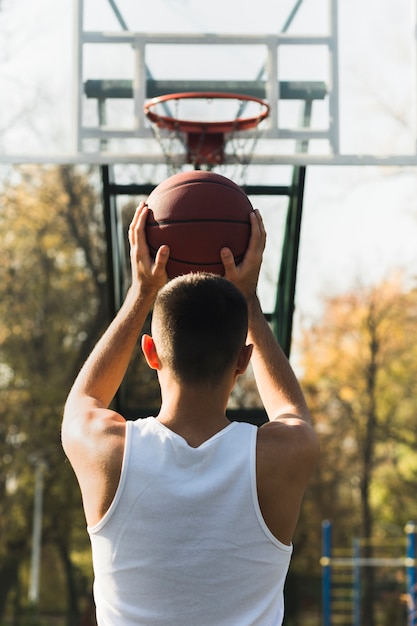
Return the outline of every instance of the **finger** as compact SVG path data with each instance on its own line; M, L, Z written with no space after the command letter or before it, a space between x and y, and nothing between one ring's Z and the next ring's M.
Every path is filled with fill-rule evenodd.
M229 276L232 272L236 271L236 266L234 258L232 251L228 247L223 247L220 252L221 260L225 269L225 275Z
M129 227L129 241L132 246L136 243L136 231L140 217L146 204L143 200L136 209L133 217Z
M256 217L262 242L265 247L266 239L266 231L261 213L257 208L254 212Z
M149 209L146 203L142 203L138 208L138 212L137 219L135 226L135 230L136 242L139 248L143 249L148 248L145 231L147 218Z
M168 245L162 245L158 250L156 254L154 264L156 272L161 272L165 271L167 263L169 258L170 250Z
M250 214L251 228L251 233L248 246L247 253L252 254L256 254L263 251L265 247L266 239L266 233L262 218L258 209L256 209Z

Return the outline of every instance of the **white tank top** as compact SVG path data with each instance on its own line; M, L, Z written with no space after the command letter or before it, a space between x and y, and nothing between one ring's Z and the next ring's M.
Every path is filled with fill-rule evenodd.
M97 525L87 528L91 539L95 580L94 587L98 626L280 626L283 618L283 588L293 548L278 541L267 528L259 508L256 485L256 427L245 423L233 423L196 448L190 447L184 439L151 417L127 423L125 449L121 477L115 497L108 511Z

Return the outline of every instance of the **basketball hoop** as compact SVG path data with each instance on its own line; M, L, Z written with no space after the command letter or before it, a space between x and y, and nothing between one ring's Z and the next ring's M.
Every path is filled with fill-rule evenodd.
M224 164L227 157L230 162L248 165L252 146L252 152L259 134L259 124L268 117L270 106L263 100L249 95L219 92L186 92L163 95L152 99L144 106L144 111L151 124L152 129L164 152L168 165L173 165L173 155L181 144L186 151L186 162L192 164L195 169L208 168ZM239 135L239 143L232 147L228 156L225 149L237 137L236 133L241 133L252 130L256 131L243 139L243 135ZM174 103L175 113L171 114L168 103ZM209 111L212 103L218 104L216 111ZM211 113L215 120L209 120ZM241 149L244 142L246 150ZM247 115L242 114L248 109Z

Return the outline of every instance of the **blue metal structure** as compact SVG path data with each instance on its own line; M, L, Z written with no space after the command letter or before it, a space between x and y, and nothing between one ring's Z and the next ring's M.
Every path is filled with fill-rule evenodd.
M417 584L417 554L416 550L417 526L414 522L408 522L405 528L405 556L397 558L361 558L359 540L354 541L353 557L340 558L333 555L332 536L332 523L327 520L322 523L322 555L321 559L322 573L322 626L335 626L343 623L353 626L361 626L360 619L361 591L360 583L361 579L361 567L381 567L404 568L405 572L407 608L407 626L417 626ZM352 569L352 603L350 615L346 614L343 622L341 617L336 618L333 593L333 577L340 568Z
M417 525L413 522L409 521L405 528L406 536L406 571L407 579L408 601L407 609L408 615L408 626L417 626L417 571L416 562L417 552L416 548L417 534Z

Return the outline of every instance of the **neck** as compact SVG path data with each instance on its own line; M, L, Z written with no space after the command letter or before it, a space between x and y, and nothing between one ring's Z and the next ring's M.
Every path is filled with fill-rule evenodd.
M169 385L161 385L162 397L162 405L157 419L166 426L184 438L191 446L195 448L231 423L226 416L226 408L230 390L223 385L214 388L209 386L185 387L172 380Z

